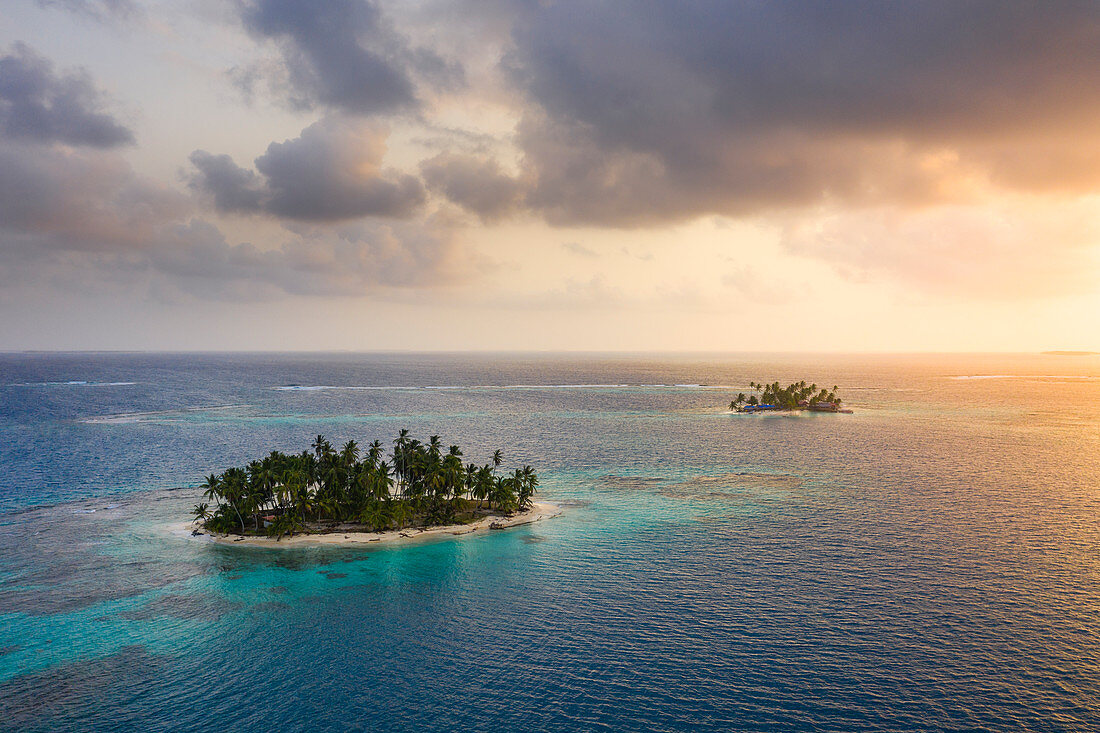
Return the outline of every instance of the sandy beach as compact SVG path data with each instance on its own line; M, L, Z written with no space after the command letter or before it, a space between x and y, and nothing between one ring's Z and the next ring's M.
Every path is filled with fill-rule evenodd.
M428 538L466 535L478 532L518 527L558 516L563 512L559 506L543 502L534 502L531 508L509 517L489 516L472 523L440 526L423 529L410 528L380 532L333 532L321 534L306 534L284 537L280 540L270 537L240 537L232 535L217 535L201 530L202 534L194 535L194 539L208 541L226 545L271 548L297 548L315 546L379 545L414 541ZM188 523L174 527L176 533L191 537L191 532L197 525Z

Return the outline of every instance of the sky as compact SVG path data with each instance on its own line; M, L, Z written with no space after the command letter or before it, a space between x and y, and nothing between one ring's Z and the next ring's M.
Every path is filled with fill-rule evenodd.
M6 0L0 19L0 350L349 350L974 351L1100 350L1100 4L1088 2L811 2L484 0Z

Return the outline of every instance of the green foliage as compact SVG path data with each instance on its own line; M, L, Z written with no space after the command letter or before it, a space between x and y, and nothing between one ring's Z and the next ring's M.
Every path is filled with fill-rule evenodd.
M267 535L280 539L284 536L292 534L305 526L295 512L288 512L276 516L267 528Z
M743 406L772 405L779 409L788 410L807 408L838 408L842 399L837 395L838 387L834 386L830 391L823 388L819 390L816 384L808 384L804 381L797 382L782 388L778 381L768 384L750 382L749 387L755 392L747 397L741 392L730 404L730 410L741 410Z
M410 526L431 526L469 519L475 513L510 512L529 507L539 480L529 465L507 476L496 475L504 455L497 449L486 465L463 464L460 447L452 445L444 452L440 436L431 436L427 445L409 437L407 430L401 430L386 461L381 442L373 441L364 452L354 440L337 449L319 434L307 451L294 455L274 451L266 457L207 477L202 485L204 498L217 504L212 510L207 502L195 505L194 515L210 531L221 533L265 532L277 538L307 529L307 524L360 523L373 530L400 529Z

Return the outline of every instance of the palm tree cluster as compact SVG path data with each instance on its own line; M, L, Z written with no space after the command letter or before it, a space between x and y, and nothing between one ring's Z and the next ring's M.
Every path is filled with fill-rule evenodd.
M730 404L730 410L739 410L744 406L772 405L777 409L793 410L806 407L812 409L820 405L829 405L833 407L839 407L841 400L837 393L839 387L833 386L831 390L823 388L819 390L816 384L808 384L804 381L797 382L782 388L777 380L770 384L749 383L750 388L761 393L759 397L755 394L747 396L741 392Z
M279 537L299 531L319 530L339 524L361 524L374 531L467 522L492 514L506 514L529 507L539 480L530 466L498 476L503 453L497 449L487 465L463 464L461 449L452 445L444 452L439 436L431 436L427 444L409 438L408 430L401 430L388 457L384 453L383 444L375 439L363 453L356 441L350 441L338 450L320 434L309 449L297 455L273 451L269 456L206 478L202 486L206 502L195 505L194 515L209 530L221 533L263 533Z

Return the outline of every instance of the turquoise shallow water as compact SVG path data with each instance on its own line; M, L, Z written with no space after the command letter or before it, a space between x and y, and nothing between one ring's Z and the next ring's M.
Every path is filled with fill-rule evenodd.
M1100 358L1041 356L777 356L589 357L542 355L0 355L0 728L19 730L291 729L412 730L1082 730L1100 727ZM208 545L168 531L196 500L202 475L273 448L302 449L319 431L335 441L390 439L400 427L460 444L475 459L503 446L507 463L539 467L545 499L567 505L562 517L511 531L390 548L269 551ZM840 386L855 415L734 416L721 409L748 381L804 379Z

